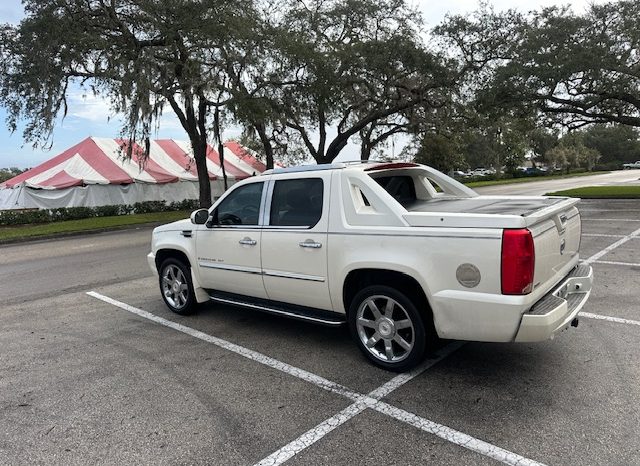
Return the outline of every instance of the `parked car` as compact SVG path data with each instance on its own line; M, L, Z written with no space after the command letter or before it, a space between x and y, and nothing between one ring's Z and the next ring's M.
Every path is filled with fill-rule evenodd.
M623 169L640 169L640 161L638 161L631 163L627 163L623 164Z
M577 205L580 199L536 196L482 196L433 168L411 163L340 164L270 170L232 186L210 209L196 210L189 219L158 227L153 232L149 265L159 276L160 293L169 309L181 315L195 311L197 304L210 301L249 308L326 325L349 325L353 338L366 357L382 368L399 371L414 367L438 338L495 342L529 342L547 340L571 325L577 325L577 314L590 296L593 278L591 266L579 260L581 223Z

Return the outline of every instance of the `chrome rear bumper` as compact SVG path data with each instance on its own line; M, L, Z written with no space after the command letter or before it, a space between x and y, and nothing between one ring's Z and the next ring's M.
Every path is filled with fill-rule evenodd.
M553 337L557 333L567 328L575 318L586 302L590 295L593 282L593 269L587 262L580 262L554 289L540 300L522 316L520 326L515 338L515 342L524 342L543 341Z

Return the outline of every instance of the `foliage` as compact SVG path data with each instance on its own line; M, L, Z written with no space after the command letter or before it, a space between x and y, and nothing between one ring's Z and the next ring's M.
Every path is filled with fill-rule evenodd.
M596 150L585 146L583 142L583 135L579 133L570 133L561 139L559 144L546 152L545 157L549 164L557 168L564 170L568 173L570 169L583 168L591 172L600 157L600 153Z
M0 183L1 183L21 174L22 173L27 170L23 170L16 167L13 167L9 168L4 168L0 169Z
M188 199L183 201L172 202L168 204L164 201L151 201L139 202L132 205L110 205L94 207L76 207L39 210L35 209L23 210L8 210L0 211L0 226L44 223L65 221L97 217L101 217L120 216L132 214L144 214L158 212L163 212L193 210L197 208L199 204L197 200L192 200Z
M623 0L603 4L592 3L584 15L574 13L566 7L550 7L524 15L511 10L497 14L485 7L471 17L453 16L438 28L437 32L456 48L460 62L469 65L484 65L486 79L474 82L480 100L495 108L514 108L533 114L538 110L552 122L576 128L595 122L614 122L640 127L640 79L638 57L640 38L640 3L634 0Z
M129 142L125 147L126 155L131 155L137 140L148 153L150 134L166 107L171 107L191 141L200 183L200 200L202 206L211 204L211 194L206 165L206 147L213 124L214 110L219 107L224 84L224 70L221 47L239 40L239 33L253 26L255 15L252 0L184 0L168 1L134 0L106 1L100 0L24 0L26 16L18 26L4 26L0 32L0 102L7 110L7 124L15 132L20 121L25 122L23 137L35 145L48 144L60 115L66 115L68 95L80 85L85 92L108 98L114 113L124 115L122 133ZM220 125L216 124L215 135L220 136Z
M125 227L131 225L136 225L153 222L170 222L183 219L188 215L188 212L182 211L172 211L170 212L162 212L121 216L97 217L75 220L71 220L44 224L28 225L23 225L7 227L0 227L0 243L7 242L18 241L30 238L47 237L53 235L62 235L81 232L87 232L108 229L115 229Z
M617 124L598 124L587 127L583 131L583 136L582 140L585 146L598 151L602 156L598 163L603 164L612 164L618 169L622 163L634 162L640 159L640 130L633 127Z
M364 143L361 157L368 158L374 148L407 126L412 109L420 105L432 107L443 105L441 97L444 90L454 86L457 78L443 57L428 50L420 39L416 12L409 8L404 0L361 0L357 1L317 0L306 2L287 0L266 17L266 26L269 32L263 63L259 68L268 76L268 85L252 96L263 118L258 126L253 115L244 115L258 132L261 140L267 146L301 147L319 163L328 163L335 159L351 138L358 138ZM259 125L269 134L260 135Z
M427 134L421 139L420 144L414 157L416 162L428 165L441 171L446 173L460 169L465 169L469 166L460 151L459 143L452 138L441 134L433 133Z

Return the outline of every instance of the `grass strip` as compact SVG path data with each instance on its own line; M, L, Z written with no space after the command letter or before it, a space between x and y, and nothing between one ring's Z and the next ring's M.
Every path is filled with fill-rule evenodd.
M74 233L87 231L108 229L113 228L115 229L132 225L157 222L163 222L167 223L177 220L188 218L191 211L171 211L169 212L161 212L115 216L90 218L41 224L24 225L8 227L0 227L0 242L7 241L12 241L43 236Z
M622 186L617 185L615 186L595 186L576 188L548 193L545 195L556 196L563 196L576 197L586 199L640 199L640 185Z
M496 180L480 181L476 181L465 183L464 184L469 187L479 187L508 184L524 183L549 180L579 177L611 173L608 171L594 171L592 172L584 172L559 175L536 176L517 178L512 178Z

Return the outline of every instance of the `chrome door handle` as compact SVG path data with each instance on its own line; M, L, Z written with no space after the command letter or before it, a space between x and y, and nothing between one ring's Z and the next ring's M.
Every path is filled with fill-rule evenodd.
M242 238L244 239L239 240L239 244L253 246L257 244L257 241L252 239L248 237Z
M300 248L301 247L306 248L318 249L322 247L322 244L309 239L299 243Z

